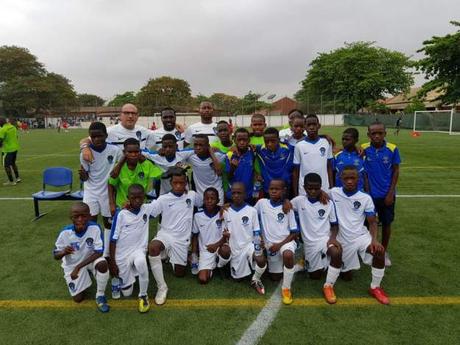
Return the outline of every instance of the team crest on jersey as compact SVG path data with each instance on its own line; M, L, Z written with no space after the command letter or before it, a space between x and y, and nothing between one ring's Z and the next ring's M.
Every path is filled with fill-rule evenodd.
M222 219L217 219L216 221L216 225L219 230L221 230L222 226Z
M136 133L136 137L137 137L139 141L141 141L142 135L141 131L137 131Z
M176 139L179 140L181 139L181 132L177 131L176 130L175 135Z
M242 219L242 223L243 225L247 225L249 222L249 218L247 216L243 216Z
M93 238L87 238L86 241L86 243L88 247L92 247L94 242Z
M359 159L355 159L353 164L358 167L360 164L360 163Z
M190 208L191 206L191 199L187 198L186 201L187 208Z
M80 248L80 243L78 242L71 242L70 245L74 250L79 250Z
M111 155L110 154L107 158L109 164L112 164L113 163L114 157Z
M144 224L145 223L147 222L147 214L144 214L143 217Z
M323 219L326 212L324 209L319 209L318 212L319 218L322 219Z
M278 223L282 223L284 219L285 216L284 213L278 213L277 215L277 219Z
M71 282L68 284L68 286L70 290L70 291L75 292L76 290L76 288L75 283Z
M359 201L354 201L353 204L354 209L356 210L360 208L361 204Z
M383 156L382 160L384 164L389 164L390 162L390 158L387 156Z
M325 156L326 150L324 147L322 147L319 149L320 153L320 154L322 157Z
M140 171L142 172L139 172L138 176L140 179L144 179L145 175L144 172Z

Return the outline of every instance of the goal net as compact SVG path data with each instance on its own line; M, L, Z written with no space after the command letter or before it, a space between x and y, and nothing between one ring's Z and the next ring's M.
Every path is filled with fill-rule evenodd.
M460 134L460 113L455 113L454 109L450 110L424 111L414 111L413 128L414 131L423 132L435 132L453 134Z

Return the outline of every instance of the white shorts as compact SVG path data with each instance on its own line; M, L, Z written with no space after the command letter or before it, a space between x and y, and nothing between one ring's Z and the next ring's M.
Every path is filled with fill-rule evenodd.
M135 283L136 278L141 270L146 270L148 276L148 269L146 255L145 250L139 249L130 254L128 257L122 260L116 259L116 263L118 267L119 271L119 277L121 280L121 287L125 288ZM135 264L137 261L137 265Z
M79 271L78 277L74 281L71 277L71 272L64 274L64 278L66 281L69 292L72 297L84 291L92 285L90 273L94 276L97 274L95 267L99 262L106 262L105 258L100 257L92 263L86 266Z
M320 270L324 270L328 267L330 259L327 255L327 243L330 237L324 237L324 238L314 242L309 242L304 240L304 252L306 264L306 268L308 272L314 272Z
M341 238L340 233L337 237L337 241L341 242L342 248L342 262L343 260L342 272L344 272L352 270L356 270L360 268L360 263L358 255L360 256L364 263L370 265L372 262L372 254L367 253L367 249L371 243L372 238L369 232L357 238L352 242L348 242Z
M213 253L210 252L206 250L204 251L200 251L199 256L199 262L198 269L199 271L204 270L213 270L216 268L218 256L217 251Z
M231 270L231 276L235 279L239 279L247 276L251 274L254 267L253 257L254 251L254 245L251 241L245 248L236 251L231 248L230 264Z
M286 250L291 251L294 255L296 248L297 250L297 245L295 241L291 241L287 243L286 243L282 246L278 252L274 253L274 254L267 250L268 270L271 273L283 273L283 266L284 268L283 259L283 254ZM266 248L270 248L271 244L270 243L266 243Z
M182 242L184 241L179 241L169 234L160 230L152 241L156 240L162 242L165 248L161 255L163 259L165 255L169 258L170 263L174 265L179 265L186 266L187 264L188 253L189 245L190 241Z
M95 216L99 214L100 214L104 217L110 218L112 216L110 211L109 200L107 196L103 196L105 197L102 197L97 200L85 200L85 197L83 197L83 202L87 204L89 207L91 216Z

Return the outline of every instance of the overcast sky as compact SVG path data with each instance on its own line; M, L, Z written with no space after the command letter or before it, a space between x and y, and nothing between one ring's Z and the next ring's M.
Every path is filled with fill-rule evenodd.
M151 78L167 75L184 79L189 82L193 95L200 93L207 95L218 92L242 96L250 90L262 93L292 96L299 88L299 82L304 78L307 66L318 52L326 52L342 46L344 42L363 40L376 41L379 46L404 52L414 56L424 40L434 35L443 35L457 30L448 22L460 18L460 1L450 0L333 0L227 0L170 0L166 1L82 0L0 0L0 45L15 45L28 48L51 71L62 74L70 79L78 92L92 93L108 98L128 90L137 91ZM424 80L418 77L417 84Z

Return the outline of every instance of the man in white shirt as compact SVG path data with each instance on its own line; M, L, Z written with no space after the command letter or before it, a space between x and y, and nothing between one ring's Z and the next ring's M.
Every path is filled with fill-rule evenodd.
M193 144L193 138L198 134L203 134L208 136L210 144L218 140L217 133L217 124L213 122L213 106L211 102L205 101L200 103L199 112L201 117L201 121L193 124L188 127L185 132L185 145Z
M160 113L163 127L152 131L149 142L147 144L147 148L157 150L161 147L162 139L165 134L171 134L175 136L177 141L177 146L180 151L184 148L184 141L185 139L184 134L176 124L176 112L173 108L167 107L162 109Z

